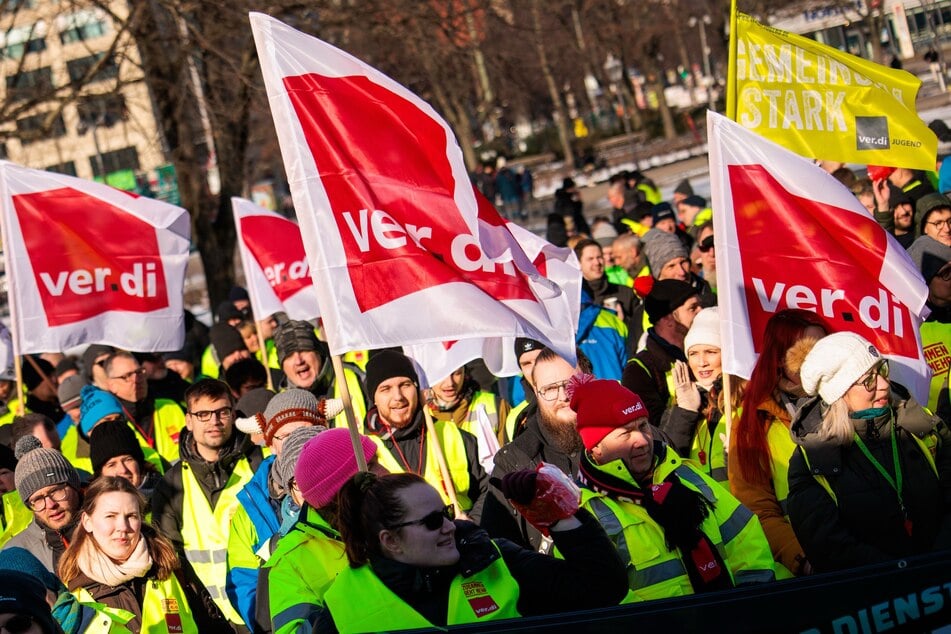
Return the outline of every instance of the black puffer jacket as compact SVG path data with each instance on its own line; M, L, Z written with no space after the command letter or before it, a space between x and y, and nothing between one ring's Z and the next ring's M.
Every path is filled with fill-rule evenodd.
M951 435L938 418L931 416L909 396L901 399L892 394L898 403L894 408L899 460L902 477L902 496L910 525L906 525L905 517L895 491L854 442L847 447L819 439L817 433L825 407L818 398L803 401L790 429L798 446L790 462L788 509L791 523L808 559L817 572L839 570L933 551L951 547L951 445ZM887 415L868 421L853 421L869 452L894 479L895 470L892 454L891 417ZM913 435L930 444L936 444L934 460L938 475ZM819 476L825 478L835 496L834 501L820 483Z

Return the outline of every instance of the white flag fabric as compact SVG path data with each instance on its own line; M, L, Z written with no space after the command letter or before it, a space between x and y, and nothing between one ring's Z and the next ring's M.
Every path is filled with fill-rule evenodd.
M5 161L0 163L0 187L2 231L11 309L12 330L20 354L61 351L84 343L103 343L134 351L166 351L179 349L184 343L183 285L189 250L190 218L184 209L100 184L68 176L26 168Z
M522 336L540 340L571 360L575 355L574 332L569 329L578 300L540 274L501 217L471 184L460 150L448 125L428 104L402 86L350 55L263 14L251 13L251 23L287 173L332 353L431 342Z
M851 331L865 337L893 361L893 379L909 388L920 402L926 402L930 372L923 356L919 327L928 310L925 305L929 289L902 246L881 228L851 192L821 168L720 115L708 111L709 159L714 218L718 292L722 327L723 370L748 379L760 351L765 324L774 313L787 308L810 310L822 316L835 331Z
M284 312L293 320L312 320L320 315L317 296L311 277L299 228L295 222L245 199L233 197L231 201L235 220L238 247L245 274L246 283L255 320L260 321L277 312Z

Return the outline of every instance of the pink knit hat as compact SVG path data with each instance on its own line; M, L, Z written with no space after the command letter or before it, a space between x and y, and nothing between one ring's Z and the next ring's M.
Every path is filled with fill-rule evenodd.
M296 465L294 475L298 486L306 502L312 507L318 509L330 503L347 480L357 473L358 469L348 428L334 428L321 433L305 444ZM365 460L369 463L376 454L377 446L368 436L360 435L360 441Z

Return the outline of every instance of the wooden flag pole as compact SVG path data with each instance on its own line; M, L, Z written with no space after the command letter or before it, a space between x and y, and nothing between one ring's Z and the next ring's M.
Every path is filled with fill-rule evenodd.
M255 319L254 322L256 333L262 356L262 363L264 366L266 371L267 387L270 391L275 392L271 374L271 369L269 366L269 357L266 345L266 341L261 330L259 321Z
M17 410L14 415L21 416L24 414L24 406L25 397L23 389L23 381L21 361L21 357L17 356L14 356L15 379L16 383L16 388Z
M432 416L427 402L424 401L420 403L424 413L427 434L433 449L433 454L436 458L444 488L450 501L454 506L457 518L465 519L465 515L459 503L443 452L436 433Z
M365 457L363 451L352 405L351 397L340 355L331 355L332 364L334 370L336 383L340 390L341 398L343 402L347 423L350 434L351 441L359 471L367 471L368 469Z
M729 451L729 443L731 435L732 419L733 413L731 389L731 382L729 373L723 372L722 379L724 403L725 431L724 451L727 455Z

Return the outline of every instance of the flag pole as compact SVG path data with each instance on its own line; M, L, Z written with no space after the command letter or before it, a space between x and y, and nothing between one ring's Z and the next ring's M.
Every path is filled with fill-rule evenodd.
M334 354L331 358L335 376L336 383L339 389L344 408L351 441L359 471L367 471L368 469L354 415L349 387L347 383L342 362L340 355Z
M269 364L269 357L266 345L266 341L262 333L259 320L255 319L254 320L255 329L262 356L262 363L266 369L267 389L273 392L275 392Z
M2 253L7 280L7 298L10 314L10 330L13 350L16 385L17 410L16 415L23 415L25 410L21 361L17 293L17 278L11 265L11 246L10 239L12 233L9 227L8 215L12 215L11 200L6 182L6 164L5 160L0 166L4 177L0 179L0 188L2 188L3 209L0 213L0 236Z
M737 96L736 92L737 88L736 67L737 53L737 0L731 0L729 46L727 74L726 115L731 120L736 121L737 100Z
M725 428L724 450L725 456L729 451L729 445L731 434L732 421L733 413L731 389L731 377L729 373L723 371L722 378L724 405L724 416Z
M14 361L16 388L16 394L17 406L14 414L21 417L24 413L24 401L23 380L21 362L21 357L15 354ZM16 340L14 336L14 345L16 345Z
M430 411L428 402L424 401L421 405L424 415L427 433L428 437L433 449L433 454L436 458L444 488L451 503L454 507L457 518L465 519L464 514L458 500L443 452L436 433L432 415Z

